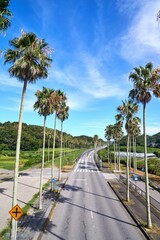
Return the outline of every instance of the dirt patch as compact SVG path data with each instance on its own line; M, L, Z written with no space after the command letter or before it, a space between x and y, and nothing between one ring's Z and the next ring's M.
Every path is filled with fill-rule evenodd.
M67 165L62 168L62 172L68 172L72 171L73 167L73 165Z

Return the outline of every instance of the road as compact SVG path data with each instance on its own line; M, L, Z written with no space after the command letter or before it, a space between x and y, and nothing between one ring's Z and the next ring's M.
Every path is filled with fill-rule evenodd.
M140 240L145 238L135 223L131 218L118 199L110 188L102 173L96 167L93 157L93 151L88 153L84 153L80 158L72 173L70 175L65 188L61 193L59 201L53 214L53 216L42 237L43 240L57 239L66 240L106 240L117 240L134 239Z

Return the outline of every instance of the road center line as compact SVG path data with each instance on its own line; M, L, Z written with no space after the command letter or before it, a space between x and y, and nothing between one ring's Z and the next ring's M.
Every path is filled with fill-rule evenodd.
M93 212L91 210L91 217L93 220Z

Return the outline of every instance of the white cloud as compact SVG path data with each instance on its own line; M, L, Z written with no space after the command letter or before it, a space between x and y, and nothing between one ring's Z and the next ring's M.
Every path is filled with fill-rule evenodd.
M160 127L147 126L146 129L147 136L148 135L153 135L159 132L160 132Z
M18 81L18 80L14 78L10 78L8 75L2 74L1 73L0 80L0 85L3 85L11 87L22 87L22 83Z
M90 98L95 99L104 99L110 97L117 97L115 98L121 97L125 95L126 90L122 88L120 84L114 83L113 79L111 79L107 75L104 70L104 65L102 64L101 63L100 59L96 56L92 57L89 53L85 52L79 52L77 57L78 61L76 60L68 65L66 65L62 70L58 67L54 66L53 70L50 76L49 77L50 79L54 79L58 82L81 92L82 94L88 96L84 99Z
M156 20L156 15L158 11L160 8L160 2L159 0L155 0L154 2L149 0L145 0L143 5L138 7L139 8L134 16L130 26L127 32L127 34L123 35L120 40L121 48L121 55L130 62L134 62L141 59L153 56L158 56L160 53L160 26L159 26L157 21Z
M0 106L1 109L12 111L19 112L20 108L20 103L21 99L14 97L8 97L7 99L7 103L10 103L6 105L8 106L5 106L4 102L2 106ZM28 97L25 99L24 106L24 111L25 111L29 112L34 111L33 108L34 102L35 104L35 97L29 98Z

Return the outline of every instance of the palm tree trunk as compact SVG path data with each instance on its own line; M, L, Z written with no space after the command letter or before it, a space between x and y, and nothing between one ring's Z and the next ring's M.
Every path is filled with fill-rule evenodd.
M50 153L49 155L50 147L50 137L48 137L48 163L49 161Z
M108 141L108 167L109 165L109 157L110 145L110 141Z
M52 155L52 159L51 174L51 189L53 192L54 184L53 185L52 180L54 177L54 164L55 150L55 146L56 132L56 120L57 116L55 111L54 129L53 144Z
M59 180L61 180L61 172L62 158L62 147L63 139L62 141L63 137L63 121L61 121L61 139L60 152L60 161L59 174Z
M44 118L44 122L43 137L43 144L42 159L41 169L40 182L40 186L39 201L39 209L42 209L42 193L43 179L44 162L45 150L45 135L46 121L46 115Z
M149 187L148 170L147 152L147 146L146 129L146 103L144 103L143 106L143 126L144 142L144 158L145 164L144 162L145 166L145 180L146 196L146 203L147 219L147 226L148 228L152 228L151 213L150 208L150 204Z
M133 153L132 157L133 155L133 171L135 174L135 146L134 133L132 137L132 143Z
M116 170L116 161L115 148L115 139L114 141L114 170Z
M19 165L20 147L21 140L22 126L22 121L24 106L24 101L26 93L27 85L27 81L24 81L24 83L22 93L20 109L19 118L18 132L17 136L16 153L16 157L14 173L13 190L13 194L12 207L14 207L17 203L17 194L18 188L17 190L18 184L18 179ZM17 221L15 221L12 217L11 239L11 240L15 240L16 238L17 225Z
M136 150L136 136L135 138L135 169L137 172L137 163Z
M130 138L128 133L127 142L127 156L126 171L126 201L130 201L129 186L129 146Z
M120 172L120 144L119 142L118 151L118 169Z

